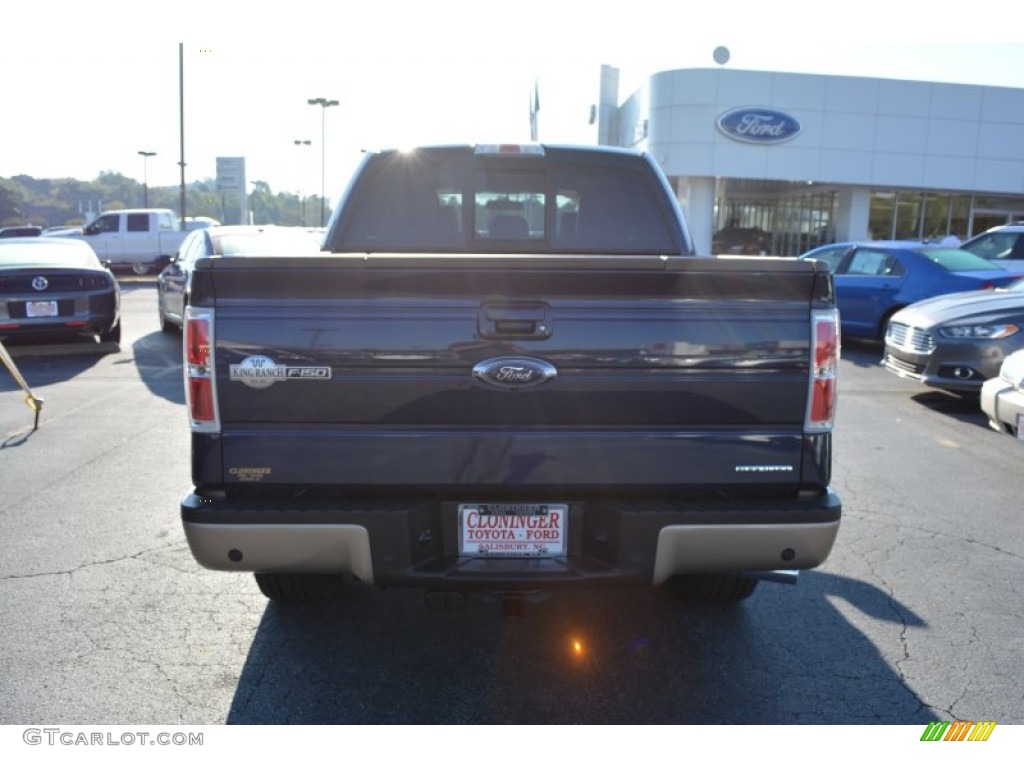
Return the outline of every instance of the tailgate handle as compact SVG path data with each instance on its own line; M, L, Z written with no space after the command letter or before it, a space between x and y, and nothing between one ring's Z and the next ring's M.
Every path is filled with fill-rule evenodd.
M551 334L550 310L546 304L483 304L478 315L478 331L483 338L548 338Z

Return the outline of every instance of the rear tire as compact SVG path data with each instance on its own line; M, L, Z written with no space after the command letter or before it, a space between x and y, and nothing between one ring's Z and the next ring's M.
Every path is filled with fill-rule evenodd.
M148 274L150 270L150 265L140 262L136 262L131 265L132 272L136 275L141 276Z
M665 584L665 588L675 596L684 600L717 603L731 603L743 601L752 595L759 580L734 574L688 574L673 576Z
M330 599L338 593L342 585L342 576L334 574L255 573L255 580L262 594L272 601L281 605L298 605Z
M100 334L99 338L101 342L112 342L116 344L120 344L121 338L121 327L120 320L118 320L117 324L107 331Z

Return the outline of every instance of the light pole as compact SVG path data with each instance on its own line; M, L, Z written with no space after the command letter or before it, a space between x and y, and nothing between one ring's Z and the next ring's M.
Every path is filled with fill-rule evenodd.
M148 158L156 155L156 152L144 151L138 151L139 155L143 156L144 162L144 208L148 208L148 167L147 169L148 162Z
M306 226L305 215L305 200L303 188L305 181L304 175L305 159L303 153L300 174L300 185L299 193L300 215L301 226ZM311 146L311 140L294 140L295 146Z
M325 201L324 197L325 187L324 183L325 163L325 118L326 108L339 105L338 101L320 97L308 99L308 104L313 105L318 105L322 107L322 134L321 149L322 153L321 164L321 185L320 208L320 226L324 228L325 222L324 218L325 208Z

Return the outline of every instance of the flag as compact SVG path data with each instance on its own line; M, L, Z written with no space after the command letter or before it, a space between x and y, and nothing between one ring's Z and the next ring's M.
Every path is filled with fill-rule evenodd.
M538 142L538 124L537 115L539 111L539 85L535 79L535 87L530 106L530 119L531 141Z

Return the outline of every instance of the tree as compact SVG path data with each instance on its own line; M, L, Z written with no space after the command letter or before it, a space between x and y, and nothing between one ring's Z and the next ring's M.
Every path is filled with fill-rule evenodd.
M141 207L143 199L143 188L140 182L115 172L105 171L92 181L83 181L71 178L39 179L23 175L0 180L0 225L34 223L42 226L81 225L103 210ZM248 200L254 221L262 224L297 225L301 223L300 199L295 195L284 193L275 194L267 181L253 182ZM216 187L216 180L209 178L186 185L186 207L188 216L207 216L223 221L237 221L240 212L227 210L230 202ZM180 211L180 189L176 186L150 187L148 194L150 206ZM314 196L307 204L307 211L314 211L319 200Z
M20 207L22 202L22 198L17 189L7 183L6 181L0 180L0 225L5 225L23 223L23 215Z

